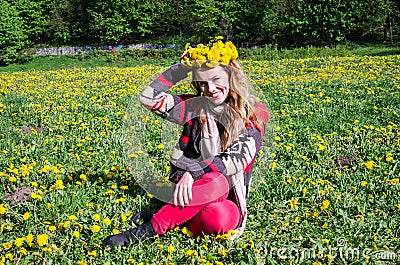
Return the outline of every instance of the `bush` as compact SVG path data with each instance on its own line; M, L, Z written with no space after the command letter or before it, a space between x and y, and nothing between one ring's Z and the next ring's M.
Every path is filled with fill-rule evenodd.
M7 65L16 62L18 62L20 58L19 53L26 45L28 42L28 38L26 34L23 29L23 22L18 15L18 12L13 5L11 5L6 1L0 0L0 65Z

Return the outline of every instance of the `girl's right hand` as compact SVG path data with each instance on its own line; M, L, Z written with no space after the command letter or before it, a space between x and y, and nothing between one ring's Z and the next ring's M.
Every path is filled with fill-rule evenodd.
M174 205L178 205L184 207L188 205L192 199L192 188L194 181L193 177L190 172L185 172L182 177L177 184L174 191L173 196L173 203Z

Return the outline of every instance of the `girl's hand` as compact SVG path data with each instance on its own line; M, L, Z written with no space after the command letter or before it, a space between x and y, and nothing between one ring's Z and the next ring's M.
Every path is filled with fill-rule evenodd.
M187 50L185 50L180 57L180 63L182 61L183 57L187 55Z
M194 180L190 172L185 172L182 177L177 184L174 191L173 196L173 203L174 205L178 205L184 207L189 204L189 203L192 199L192 188L194 181Z

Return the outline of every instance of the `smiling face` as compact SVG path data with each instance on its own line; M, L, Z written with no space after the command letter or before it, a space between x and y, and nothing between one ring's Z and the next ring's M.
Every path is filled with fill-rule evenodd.
M219 65L213 68L202 68L196 69L193 73L193 81L197 82L197 85L203 95L208 97L212 100L214 104L218 105L222 103L227 99L230 88L229 83L229 75L225 68Z

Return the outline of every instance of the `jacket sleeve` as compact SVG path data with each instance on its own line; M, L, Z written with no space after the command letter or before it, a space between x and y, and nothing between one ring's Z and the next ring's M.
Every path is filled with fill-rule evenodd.
M167 118L168 112L174 108L174 106L178 104L184 100L184 96L178 96L168 93L169 89L178 82L186 78L191 68L186 67L179 63L175 63L169 68L160 75L141 93L140 98L140 102L147 108L162 118Z

